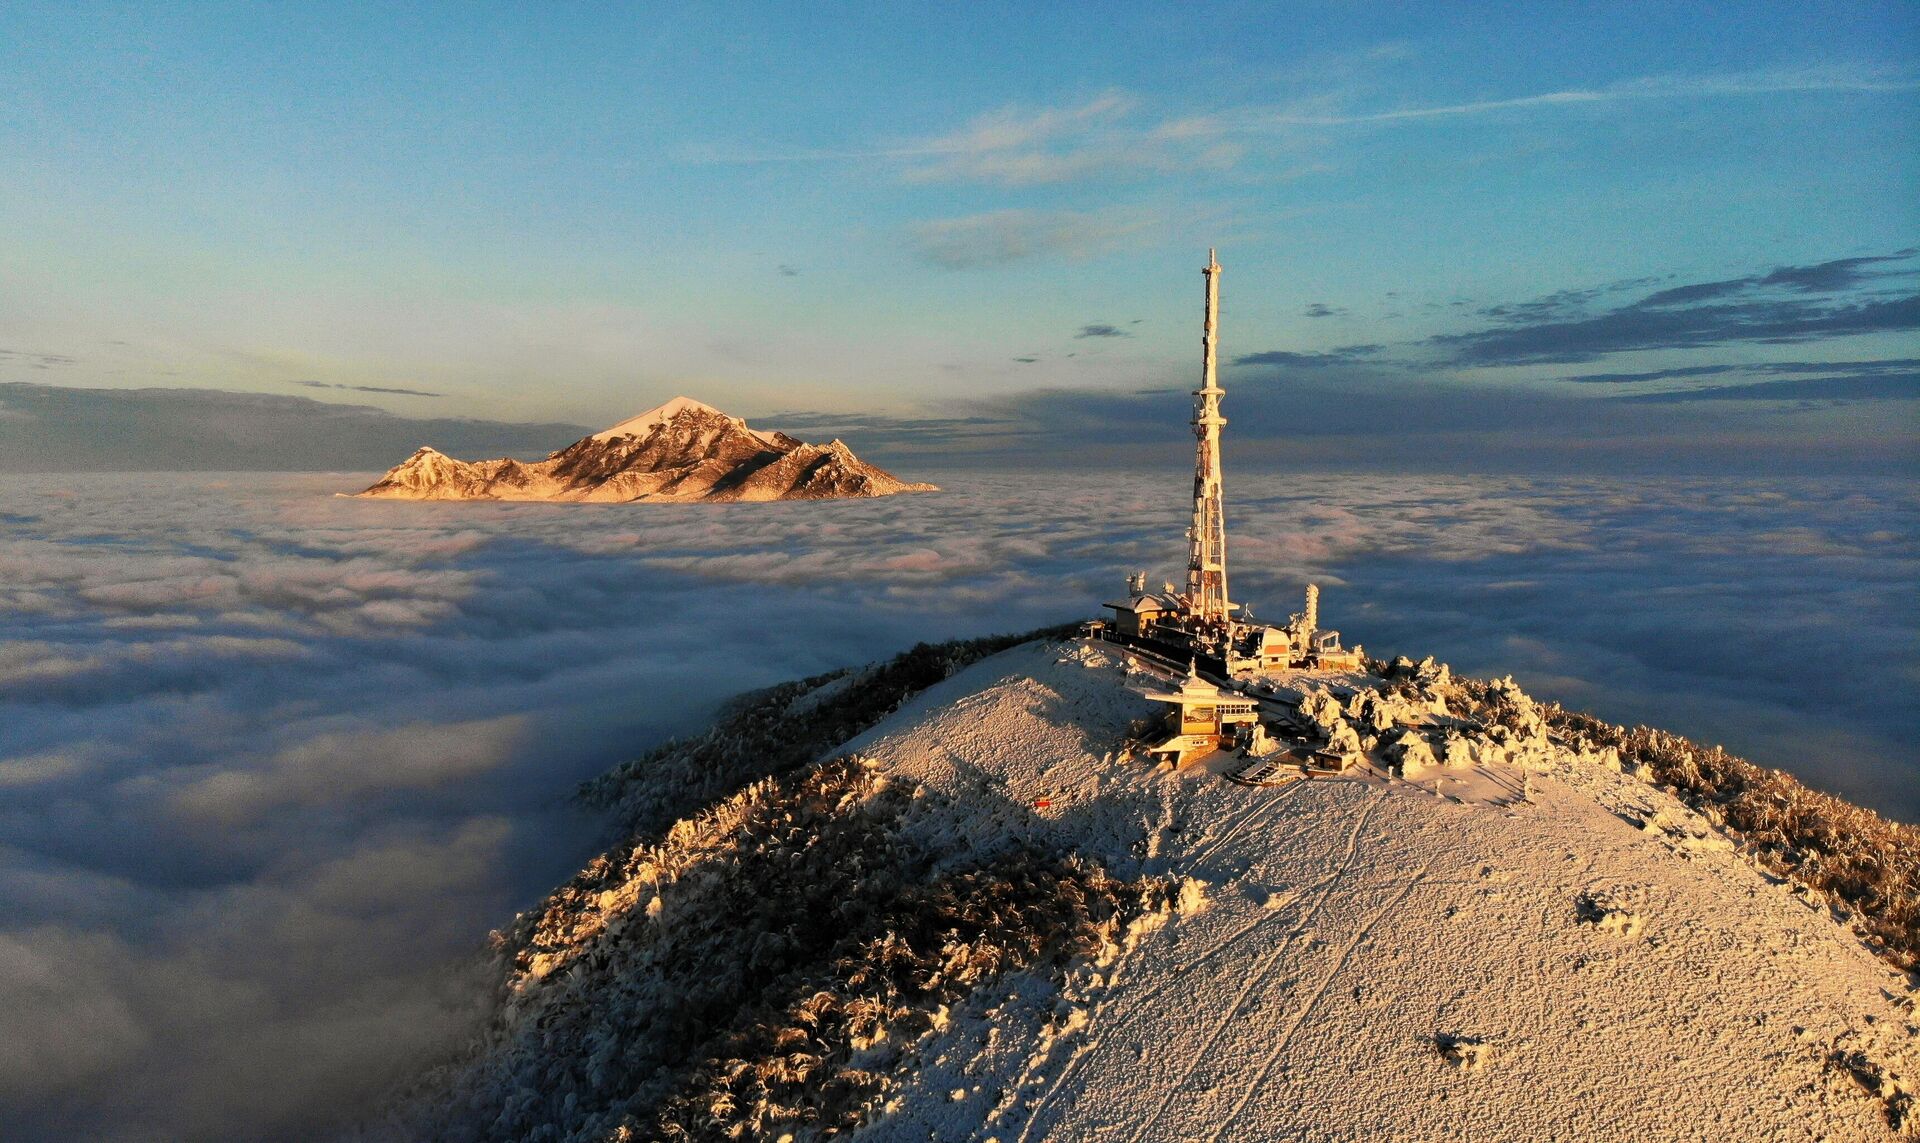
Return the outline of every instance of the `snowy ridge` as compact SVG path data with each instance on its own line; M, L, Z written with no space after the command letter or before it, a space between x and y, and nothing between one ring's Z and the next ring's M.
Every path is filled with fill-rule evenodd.
M1704 1138L1876 1139L1910 1129L1917 1040L1912 979L1878 958L1826 903L1762 873L1714 823L1623 768L1619 752L1560 734L1512 683L1459 685L1434 672L1404 687L1376 676L1291 675L1272 682L1362 739L1371 760L1348 776L1253 790L1223 781L1225 755L1178 774L1155 773L1129 756L1133 733L1151 713L1139 675L1098 644L1025 643L931 685L812 765L783 770L762 745L827 731L851 711L895 706L886 667L780 689L727 724L743 758L775 767L669 828L639 809L640 834L592 865L505 937L507 1003L480 1053L447 1073L398 1123L433 1134L509 1139L539 1125L563 1139L816 1137L830 1128L875 1139ZM650 808L731 748L714 734L624 769L596 790L601 801ZM1449 743L1403 778L1387 763L1411 734ZM718 1025L689 1024L680 997L719 978L738 992L704 992Z

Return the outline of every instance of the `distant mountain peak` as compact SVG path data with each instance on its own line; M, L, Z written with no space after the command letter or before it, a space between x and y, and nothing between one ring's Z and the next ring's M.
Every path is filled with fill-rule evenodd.
M677 500L757 501L791 499L864 498L937 489L933 485L903 481L859 459L838 437L826 445L809 444L784 434L756 432L742 420L692 398L678 397L576 442L536 463L505 459L465 462L424 446L359 495L386 498L592 501Z
M692 411L738 420L703 402L684 396L675 396L665 403L628 418L593 435L591 439L604 441L624 436L644 438L657 428L677 418L685 412Z

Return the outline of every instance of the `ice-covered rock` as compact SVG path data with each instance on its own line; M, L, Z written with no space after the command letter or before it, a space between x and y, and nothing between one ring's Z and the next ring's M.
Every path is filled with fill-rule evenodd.
M1494 1047L1481 1038L1454 1034L1440 1034L1435 1037L1435 1046L1441 1058L1447 1063L1466 1072L1476 1071L1491 1063L1495 1055Z

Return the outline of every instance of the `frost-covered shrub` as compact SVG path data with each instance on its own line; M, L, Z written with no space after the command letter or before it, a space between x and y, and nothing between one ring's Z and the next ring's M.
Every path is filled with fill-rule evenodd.
M1350 722L1338 721L1327 735L1326 752L1345 758L1357 757L1364 752L1363 742L1358 732Z
M1116 882L1091 865L1026 852L905 892L873 924L874 935L851 934L827 971L789 985L786 1004L766 1003L743 1015L713 1053L649 1116L637 1116L632 1125L640 1138L715 1139L772 1137L789 1131L813 1133L850 1128L865 1120L891 1088L906 1045L933 1026L947 1007L1006 971L1094 955L1161 890L1156 884Z
M1022 849L975 867L932 874L935 858L899 828L917 797L913 786L879 776L857 758L839 757L759 781L661 832L657 840L627 844L597 859L500 939L501 985L497 1015L471 1057L434 1075L389 1124L393 1137L589 1140L809 1137L868 1119L907 1062L903 1050L976 987L1011 969L1050 969L1078 957L1099 957L1144 911L1167 908L1168 885L1152 880L1121 882L1086 860Z
M1315 727L1324 736L1340 725L1344 712L1339 699L1328 691L1317 689L1310 689L1304 693L1298 702L1296 708L1300 717Z
M1396 768L1403 777L1412 778L1424 775L1438 764L1429 744L1417 730L1403 729L1389 748Z

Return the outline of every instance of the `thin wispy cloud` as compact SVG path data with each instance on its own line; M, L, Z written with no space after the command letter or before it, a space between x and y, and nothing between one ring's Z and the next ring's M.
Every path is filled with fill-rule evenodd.
M77 364L80 359L70 354L27 351L12 349L0 348L0 363L12 363L23 364L29 368L45 370Z
M1372 110L1324 111L1250 108L1239 111L1217 121L1220 131L1255 130L1290 127L1340 127L1470 117L1505 112L1641 101L1795 94L1898 94L1920 90L1920 79L1907 74L1867 69L1835 68L1809 68L1710 75L1641 77L1592 88L1577 88L1509 97Z
M1920 401L1920 371L1909 370L1903 373L1867 374L1785 379L1621 395L1614 399L1623 402L1653 404L1675 404L1709 401L1821 402L1892 401Z
M413 389L337 383L330 383L314 380L300 380L292 383L302 387L327 390L335 390L381 394L437 398L445 394Z
M796 163L877 160L895 161L908 182L968 182L1028 186L1135 172L1232 168L1247 154L1248 140L1291 130L1375 126L1464 119L1512 113L1636 103L1790 95L1896 95L1920 90L1920 77L1901 71L1864 67L1820 66L1720 74L1647 76L1589 88L1574 88L1506 97L1368 108L1347 92L1321 92L1283 103L1154 116L1141 98L1116 89L1079 102L1053 107L1008 106L981 114L958 130L890 145L822 149L709 151L687 157L699 163Z
M1483 308L1477 313L1494 321L1490 326L1429 338L1455 365L1476 366L1588 362L1613 354L1654 350L1687 350L1738 344L1787 344L1822 341L1864 334L1920 331L1920 292L1914 292L1917 249L1905 248L1891 253L1777 267L1762 273L1664 288L1639 299L1594 310L1588 307L1605 290L1567 290L1530 302Z
M1032 110L1005 108L980 117L958 132L926 141L903 173L908 182L978 182L1017 187L1176 169L1228 169L1243 156L1237 144L1135 122L1138 100L1112 91L1084 104L1065 108Z
M997 266L1043 256L1083 259L1109 251L1126 238L1145 229L1151 220L1135 212L1110 210L1097 212L1005 210L912 224L905 233L912 253L920 260L942 268L955 270Z
M1565 377L1560 380L1583 384L1610 384L1633 385L1665 381L1725 376L1731 374L1869 376L1875 377L1920 372L1920 357L1856 361L1768 362L1679 367L1649 371L1587 374Z
M1341 347L1325 352L1300 352L1281 350L1260 351L1236 356L1231 360L1235 366L1269 366L1316 369L1356 364L1372 357L1384 347L1378 344L1362 344Z
M1237 150L1215 146L1192 147L1194 137L1135 124L1139 100L1122 92L1110 91L1084 101L1057 107L1004 107L979 115L955 131L887 146L759 151L710 151L688 157L693 163L809 163L884 160L898 164L903 178L910 183L961 181L1023 186L1062 182L1138 169L1161 170L1198 162L1225 167L1238 157Z
M1662 289L1634 304L1637 309L1668 308L1774 288L1801 294L1834 293L1863 287L1878 279L1899 277L1914 273L1911 267L1897 268L1920 253L1920 248L1907 248L1885 255L1861 256L1835 259L1809 265L1777 267L1765 273Z
M101 389L0 382L0 472L90 470L380 470L396 463L422 445L432 445L452 455L541 457L582 437L589 429L566 423L516 424L455 417L407 418L365 405L327 403L300 396L180 388ZM328 384L302 381L304 387L437 396L426 392Z
M1653 382L1718 376L1739 370L1739 365L1723 365L1691 366L1636 372L1600 373L1563 377L1563 381L1587 384L1639 384Z

